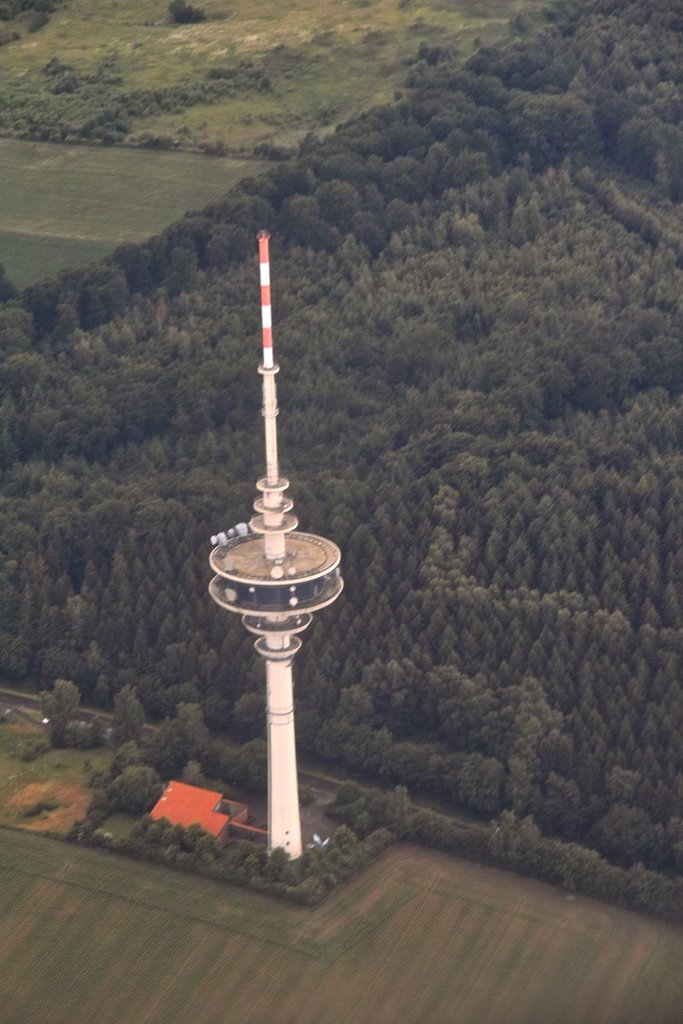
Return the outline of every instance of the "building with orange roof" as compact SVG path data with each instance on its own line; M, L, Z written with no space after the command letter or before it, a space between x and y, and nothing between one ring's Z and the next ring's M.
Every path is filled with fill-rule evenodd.
M247 804L225 799L220 792L212 791L178 781L174 779L168 783L161 797L150 812L153 820L167 819L171 824L186 827L198 825L224 845L230 841L231 833L237 836L261 839L266 836L266 831L246 824L248 809Z

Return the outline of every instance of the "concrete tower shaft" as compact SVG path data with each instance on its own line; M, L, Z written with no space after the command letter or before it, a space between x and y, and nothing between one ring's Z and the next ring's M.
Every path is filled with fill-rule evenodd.
M211 552L210 563L215 575L209 586L210 596L224 609L241 614L244 627L258 637L254 647L266 661L267 690L269 849L283 847L293 859L302 855L294 722L292 660L302 645L298 635L310 625L312 613L335 601L344 587L339 568L341 554L337 546L324 538L297 531L298 521L292 513L293 502L284 496L290 481L280 476L277 441L277 399L275 377L279 369L273 358L273 349L268 232L259 232L263 360L258 369L262 377L265 437L266 475L256 483L260 495L255 501L249 532L234 536L218 535L222 542Z

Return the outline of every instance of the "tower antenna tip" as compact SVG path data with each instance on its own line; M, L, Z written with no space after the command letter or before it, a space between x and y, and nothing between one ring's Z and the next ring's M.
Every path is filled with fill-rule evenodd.
M271 299L269 253L268 241L270 236L267 231L263 230L258 233L260 268L262 323L263 365L265 369L273 369L274 365L273 358L273 345Z

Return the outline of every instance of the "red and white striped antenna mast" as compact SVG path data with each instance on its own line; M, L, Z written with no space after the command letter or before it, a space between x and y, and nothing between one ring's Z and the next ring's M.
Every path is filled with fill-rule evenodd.
M258 530L262 521L266 559L280 560L285 554L285 533L294 530L297 524L296 516L286 515L292 508L292 502L283 496L290 483L279 475L279 467L276 423L278 412L275 376L279 371L279 365L274 362L269 252L269 232L262 231L258 234L260 265L262 339L263 360L258 372L263 376L263 412L265 432L266 475L257 485L264 497L259 501L257 510L263 514L263 520L259 519L255 525Z
M259 244L261 299L263 359L263 366L270 370L273 366L273 351L272 318L270 282L269 243L270 236L267 231L261 230L257 236Z

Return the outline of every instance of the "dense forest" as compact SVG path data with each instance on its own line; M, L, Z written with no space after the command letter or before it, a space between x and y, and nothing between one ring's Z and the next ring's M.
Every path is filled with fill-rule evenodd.
M121 687L134 685L150 716L172 716L179 702L201 702L209 727L247 739L263 734L263 669L241 627L207 596L209 534L247 517L262 468L256 230L271 230L282 459L303 528L329 535L342 546L346 593L308 634L297 665L297 725L301 748L371 776L429 791L488 817L511 811L554 836L590 844L616 863L669 871L683 868L683 393L683 2L594 0L552 8L542 32L501 49L481 50L464 67L445 49L421 47L398 101L303 146L299 155L142 246L122 246L106 264L36 285L0 309L0 675L18 685L41 688L61 677L75 681L85 701L107 708Z

